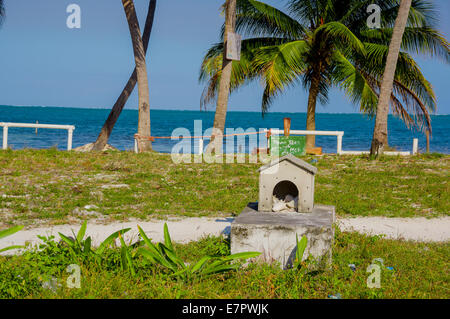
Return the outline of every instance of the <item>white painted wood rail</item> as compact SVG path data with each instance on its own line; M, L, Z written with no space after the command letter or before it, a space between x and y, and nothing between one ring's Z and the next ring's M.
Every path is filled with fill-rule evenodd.
M318 131L296 130L290 130L290 134L295 135L313 135L320 136L318 135L325 136L337 136L337 155L355 155L370 154L370 151L344 151L342 148L342 140L344 133L343 131ZM386 155L399 156L397 155L404 156L408 156L412 153L408 151L387 151L383 153ZM412 154L415 155L418 153L418 139L413 139L413 149ZM271 129L271 134L276 135L284 134L284 130ZM268 132L270 130L265 129L264 132Z
M73 131L75 130L75 126L71 125L64 125L44 124L22 123L12 123L0 122L0 127L3 127L3 150L6 150L8 146L8 128L12 127L19 128L31 128L54 129L62 129L68 131L68 136L67 149L68 151L72 150Z

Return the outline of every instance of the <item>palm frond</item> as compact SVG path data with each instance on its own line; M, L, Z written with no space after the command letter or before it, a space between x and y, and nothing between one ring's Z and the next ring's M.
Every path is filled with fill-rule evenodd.
M415 96L414 100L418 99L421 101L420 104L425 105L427 109L431 112L436 112L436 96L431 84L425 77L422 73L420 68L417 64L412 57L405 53L401 53L397 64L397 68L395 76L395 81L399 83L403 86Z
M290 0L288 3L288 10L292 16L297 18L305 25L310 25L314 29L320 24L321 12L321 8L323 8L325 4L326 0L312 0L308 1L300 0Z
M436 97L431 84L422 73L419 66L409 54L405 52L400 52L397 64L395 76L395 80L400 84L412 92L417 99L419 99L421 105L427 108L428 112L436 112ZM369 74L379 82L381 81L381 75L384 70L388 52L388 47L384 45L366 43L367 55L367 59L364 60L360 59L363 63L359 65L365 72ZM415 98L408 98L407 101L416 101L413 103L418 103Z
M256 48L257 49L264 48L269 46L278 45L288 42L288 39L270 38L251 38L242 41L241 61L233 61L232 66L232 71L230 87L230 93L242 86L250 82L259 76L260 70L253 63ZM202 83L206 83L205 89L203 91L200 101L201 108L204 108L215 100L222 71L223 55L223 43L220 43L213 46L207 53L204 58L200 71L199 81Z
M431 85L425 78L416 62L406 52L401 52L398 59L395 77L394 88L391 98L391 106L393 114L398 115L404 122L408 129L414 127L420 130L427 130L431 132L431 119L430 114L436 110L436 97ZM372 89L374 93L378 96L380 88L382 76L388 51L388 47L383 45L366 43L368 55L364 62L359 64L360 73L364 74L368 84ZM371 102L365 104L363 108L370 114L374 114L376 110L376 106Z
M401 52L397 64L393 94L391 98L391 106L394 114L400 116L408 128L414 127L424 130L426 124L427 130L431 131L431 117L428 115L436 110L436 97L431 85L425 78L416 62L405 52ZM386 46L375 44L366 44L368 54L366 59L363 61L359 59L359 71L364 77L374 93L378 96L379 92L388 49ZM370 103L364 103L360 106L369 114L374 114L376 110L375 100L370 100Z
M415 127L419 130L424 131L428 131L431 137L432 132L431 115L430 117L429 109L416 94L416 93L398 81L394 81L394 92L399 95L400 95L404 102L404 105L400 103L397 98L395 100L398 102L394 104L391 98L391 104L393 113L399 116L403 121L408 128ZM412 117L408 114L413 114L413 117Z
M265 36L293 39L301 38L305 32L304 27L297 21L276 8L262 2L253 0L237 0L237 7L236 32L249 36L256 37L267 37ZM224 25L221 32L221 37L223 40L224 30Z
M279 45L269 46L254 50L254 58L252 64L253 68L259 72L265 87L262 102L262 110L263 114L267 112L274 97L299 80L300 76L305 73L307 66L303 61L303 56L310 46L306 41L301 40L284 43Z
M347 11L341 18L340 16L339 22L347 25L351 25L354 21L359 21L365 19L367 19L367 11L366 13L367 7L371 4L373 4L373 0L364 0L356 2L352 3L353 2L346 2L351 6L345 11Z
M440 32L430 27L426 26L425 27L415 28L407 27L405 30L402 41L401 49L409 52L439 58L445 62L450 63L450 48L449 43ZM379 29L377 30L368 30L361 33L363 41L378 44L384 44L388 46L392 35L392 29Z
M437 15L437 10L433 2L428 0L413 0L411 6L407 26L410 27L417 27L419 28L427 26L434 28L437 28L438 22Z
M360 54L365 55L365 51L364 44L360 41L356 35L343 24L339 22L330 22L320 26L320 27L315 30L315 35L319 34L323 32L327 34L333 41L335 43L338 45L348 46L355 51Z
M347 14L342 17L339 21L343 23L353 30L368 30L367 23L367 19L368 15L366 11L368 4L374 4L379 6L381 10L381 24L383 28L392 29L398 14L400 0L362 0L360 1L347 1L348 5L352 4L347 10ZM407 27L411 27L414 28L427 26L433 28L437 28L437 11L432 1L428 0L413 0L412 3L408 19ZM339 3L340 7L346 4Z
M402 120L408 128L415 124L414 119L412 118L399 99L392 93L391 96L391 106L393 114L401 118Z
M378 92L375 88L373 81L363 70L353 63L339 51L336 51L334 58L334 67L333 80L336 85L342 88L350 99L355 104L359 104L361 112L374 116L378 102Z

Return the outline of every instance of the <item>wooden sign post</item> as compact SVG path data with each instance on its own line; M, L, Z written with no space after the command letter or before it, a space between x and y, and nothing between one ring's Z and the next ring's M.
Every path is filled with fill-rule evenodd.
M290 118L284 118L284 136L289 137L290 134L291 120Z

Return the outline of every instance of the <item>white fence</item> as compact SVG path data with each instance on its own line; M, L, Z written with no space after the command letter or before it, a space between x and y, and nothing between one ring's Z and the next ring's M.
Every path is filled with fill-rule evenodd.
M337 155L355 155L370 154L370 151L344 151L342 148L342 140L344 133L343 131L318 131L296 130L290 130L290 134L295 135L304 135L327 136L337 136ZM399 151L385 151L384 154L387 155L398 156L396 155L404 156L408 156L412 153L408 151L405 152ZM414 139L413 142L412 154L415 155L418 153L418 139ZM272 129L271 132L273 135L277 135L284 134L284 130L280 130ZM268 132L269 130L264 130L264 132Z
M37 128L48 129L62 129L68 131L68 136L67 149L68 151L72 150L72 146L73 132L75 130L75 126L69 125L63 125L43 124L21 123L8 123L0 122L0 127L3 127L3 150L6 150L8 146L8 129L12 127L19 128L34 128L39 129Z
M404 156L417 155L418 153L418 139L416 138L414 139L413 140L413 144L412 153L408 151L387 151L383 152L384 155L399 156L397 155ZM370 154L370 151L343 151L342 150L341 155L355 155Z
M344 133L343 131L323 131L301 130L290 130L290 135L303 135L326 136L336 136L337 140L336 155L355 155L370 154L370 151L345 151L342 149L342 145ZM408 151L385 151L384 154L389 155L398 156L396 155L404 156L408 156L412 153ZM269 131L271 135L284 135L284 130L272 129L265 129L261 132L268 133ZM204 143L204 139L210 137L195 137L199 139L199 155L203 154ZM418 153L418 139L414 139L413 142L412 154L415 155ZM135 142L134 147L135 153L138 153L138 142L135 136Z

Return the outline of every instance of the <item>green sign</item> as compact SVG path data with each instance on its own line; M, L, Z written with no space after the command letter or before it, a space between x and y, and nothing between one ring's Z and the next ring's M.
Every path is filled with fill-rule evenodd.
M299 156L306 155L306 136L288 136L290 137L282 136L271 136L269 141L270 145L270 154L278 154L279 157L289 154L291 154L295 156Z

